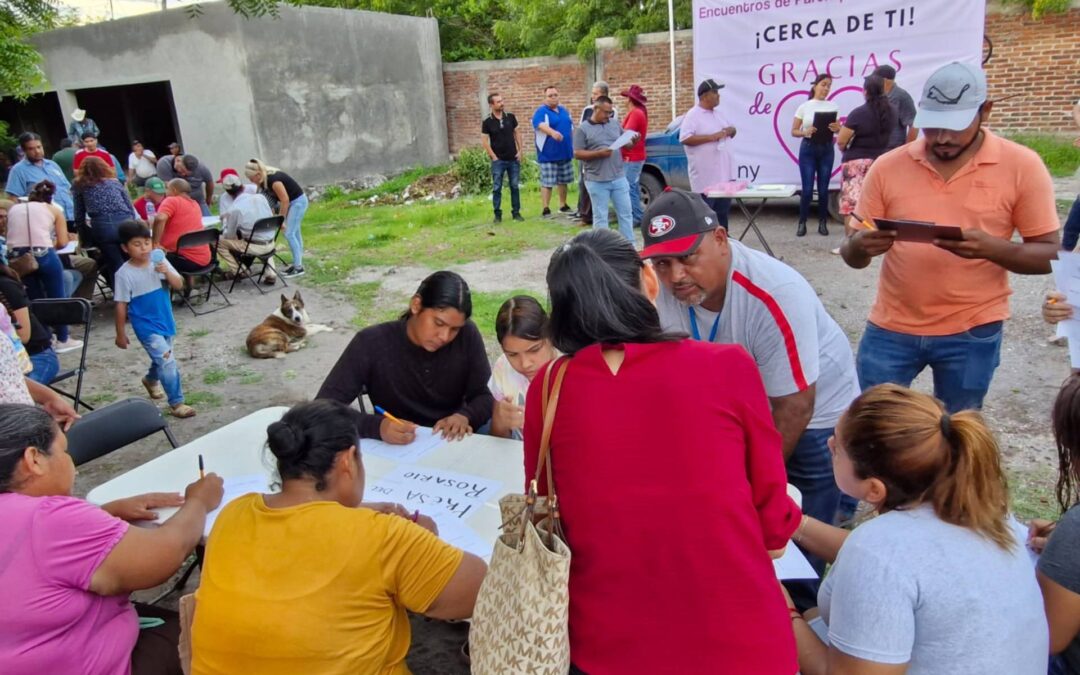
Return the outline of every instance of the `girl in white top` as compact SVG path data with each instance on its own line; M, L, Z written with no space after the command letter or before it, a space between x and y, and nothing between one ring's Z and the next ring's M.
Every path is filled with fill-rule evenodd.
M799 151L799 163L802 186L800 197L800 213L797 236L805 236L810 204L816 182L818 198L819 234L827 235L827 210L828 188L835 158L834 143L815 143L810 140L817 130L814 126L815 113L839 113L837 105L828 99L832 83L831 77L826 72L817 76L811 88L810 98L799 106L796 112L791 131L792 136L803 139ZM835 117L829 128L833 133L839 132L841 125Z
M496 337L504 352L492 367L492 375L488 386L495 399L491 428L491 435L522 440L521 430L523 426L526 394L531 382L540 368L558 355L549 338L547 314L539 302L530 296L520 295L509 299L501 306L496 318Z
M949 415L940 402L926 394L887 383L865 391L842 416L830 444L837 483L845 493L871 504L879 515L850 533L806 517L792 538L806 550L834 563L819 592L820 615L826 625L827 641L823 641L790 604L802 675L857 673L864 675L983 675L989 673L1041 675L1047 672L1049 636L1034 568L1025 547L1007 523L1009 499L996 441L975 410Z

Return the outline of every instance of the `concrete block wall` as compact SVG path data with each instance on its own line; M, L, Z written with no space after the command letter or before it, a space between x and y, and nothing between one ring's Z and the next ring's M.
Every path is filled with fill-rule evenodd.
M550 80L561 87L562 101L577 119L587 100L588 90L594 80L607 80L617 107L625 111L625 101L616 94L631 83L641 84L649 98L650 130L662 130L671 120L668 33L639 34L635 47L624 51L613 38L598 39L596 58L584 63L573 57L519 59L502 61L449 63L443 66L443 83L447 98L447 122L450 153L481 143L480 122L487 113L486 92L497 85L509 108L524 124L542 101L542 87ZM994 44L994 55L987 67L991 96L999 98L1016 93L1021 95L996 106L992 124L999 130L1072 134L1071 108L1080 96L1080 3L1076 2L1068 13L1047 16L1035 22L1027 13L991 5L987 10L986 33ZM676 109L680 115L694 104L692 31L676 31ZM524 130L527 146L532 130Z

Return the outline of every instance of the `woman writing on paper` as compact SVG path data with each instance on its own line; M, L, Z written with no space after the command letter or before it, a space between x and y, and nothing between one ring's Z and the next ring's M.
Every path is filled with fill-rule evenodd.
M850 532L805 517L793 538L806 550L834 564L817 595L827 645L792 606L791 611L803 675L858 673L867 675L979 674L1042 675L1047 672L1047 626L1029 555L1007 523L1009 499L996 441L975 410L948 415L942 403L931 396L891 384L882 384L865 391L843 415L830 442L837 483L846 494L871 504L879 515Z
M832 133L840 132L841 124L835 119L839 112L837 105L828 99L832 84L832 77L827 73L821 73L815 79L811 87L810 98L798 107L792 127L791 136L802 139L798 156L801 179L800 208L797 236L804 237L816 179L818 199L819 234L827 236L829 188L835 155L831 133L826 142L816 142L812 139L819 130L814 126L815 115L819 113L832 114L834 121L827 126Z
M555 348L572 356L566 371L551 437L551 460L567 541L572 553L569 586L569 625L572 672L634 674L715 672L791 675L797 671L795 645L782 595L768 551L784 548L801 515L787 495L780 436L773 425L762 379L751 356L740 346L706 343L663 332L653 301L659 290L657 277L630 243L612 231L592 229L555 251L546 274L551 303L551 334ZM542 368L529 390L524 431L526 478L535 472L542 432Z
M64 435L47 411L28 405L0 404L0 562L0 599L0 663L5 674L79 673L85 675L180 675L178 650L179 622L175 612L131 604L127 596L133 591L152 588L167 581L179 569L201 538L207 513L217 507L222 495L222 480L212 473L188 486L183 499L179 494L153 493L115 501L98 507L71 495L76 472ZM156 519L152 507L182 507L158 528L129 527L128 522ZM163 619L165 624L140 629L139 615Z
M359 674L408 675L405 659L410 643L409 610L439 619L469 618L487 566L481 559L438 540L433 521L360 508L366 483L356 416L344 405L330 400L298 404L267 429L268 444L283 484L280 494L248 494L231 501L220 511L209 538L192 626L192 672L197 675L267 674L355 675Z
M495 400L490 435L521 440L521 432L524 422L525 398L530 384L541 367L555 358L557 354L550 341L548 316L538 301L531 296L519 295L508 299L500 308L495 321L496 336L503 353L494 364L488 386Z
M392 444L407 444L415 440L415 425L429 426L450 440L458 440L490 421L494 400L487 387L491 371L481 334L470 318L472 310L471 296L467 283L456 273L441 270L424 279L400 319L365 328L353 338L321 386L317 396L349 404L367 394L371 402L392 414L394 418L355 411L361 438L379 439Z

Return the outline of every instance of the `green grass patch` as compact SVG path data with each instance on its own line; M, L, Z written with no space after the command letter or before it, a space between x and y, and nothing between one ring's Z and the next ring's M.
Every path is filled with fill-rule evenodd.
M200 391L193 391L185 394L185 403L193 407L198 408L207 409L219 407L223 400L221 395L212 392Z
M115 393L107 392L100 392L82 396L82 400L92 406L96 407L108 404L116 401L118 397Z
M205 329L192 329L187 332L187 337L194 339L196 339L207 336L211 333L211 330L203 328Z
M295 370L287 370L282 373L282 379L289 381L297 380L298 374Z
M1039 154L1052 176L1057 177L1068 177L1073 175L1080 166L1080 149L1073 145L1072 139L1045 134L1016 134L1008 136L1012 140L1030 148Z
M1061 515L1054 495L1057 474L1055 470L1047 468L1021 471L1007 471L1014 513L1021 519L1040 518L1055 520Z
M230 376L230 371L224 368L216 367L211 367L206 370L203 375L203 383L209 385L217 385L226 382Z
M238 374L237 382L242 385L251 385L261 383L264 378L264 374L244 369L246 370L239 372Z
M515 295L528 295L537 299L546 309L547 305L547 299L544 294L529 290L517 289L507 291L493 292L472 292L473 311L472 316L473 321L485 336L495 336L495 319L499 309L506 300Z
M1074 202L1073 200L1067 200L1058 199L1056 202L1058 212L1062 215L1067 215L1070 211Z

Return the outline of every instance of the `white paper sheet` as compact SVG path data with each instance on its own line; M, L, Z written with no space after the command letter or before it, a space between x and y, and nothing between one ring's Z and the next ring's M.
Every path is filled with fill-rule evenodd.
M468 517L481 508L489 499L498 494L501 482L477 476L426 467L400 465L365 490L365 500L394 502L433 518L439 527L440 537L449 543L487 559L491 557L494 534L491 541L486 541L477 535L466 523Z
M71 254L76 253L77 244L77 240L70 240L68 244L61 248L56 250L58 255Z
M448 442L428 427L419 427L415 430L416 436L413 442L407 445L392 445L379 440L367 439L361 439L360 446L362 454L373 455L399 462L408 463L414 463L432 451Z
M252 474L240 476L223 478L223 496L220 504L217 509L208 513L203 535L208 537L219 513L230 502L243 495L255 492L262 493L269 492L268 479L264 474Z
M616 150L631 144L638 133L634 131L626 131L618 137L608 148L612 150Z
M1007 521L1010 528L1019 542L1023 545L1034 567L1037 563L1040 555L1030 548L1027 544L1029 531L1027 525L1019 521L1014 514L1010 514Z
M774 568L778 580L794 580L817 579L818 575L812 567L801 550L797 548L793 542L789 541L784 554L781 558L773 560Z
M1051 262L1052 272L1057 290L1066 295L1067 301L1075 310L1080 306L1080 255L1066 252L1058 252L1058 260ZM1057 323L1056 336L1067 338L1072 368L1080 368L1080 311L1076 317Z

